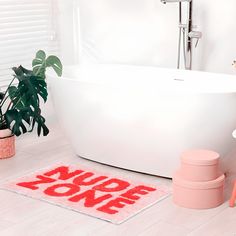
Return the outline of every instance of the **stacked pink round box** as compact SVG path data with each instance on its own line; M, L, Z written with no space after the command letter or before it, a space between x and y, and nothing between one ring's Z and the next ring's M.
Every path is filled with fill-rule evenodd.
M181 168L177 171L175 173L173 177L173 200L177 205L188 208L200 209L204 209L216 207L220 205L224 202L224 198L223 194L225 177L219 170L219 159L220 157L218 153L208 150L191 150L183 153L181 157Z

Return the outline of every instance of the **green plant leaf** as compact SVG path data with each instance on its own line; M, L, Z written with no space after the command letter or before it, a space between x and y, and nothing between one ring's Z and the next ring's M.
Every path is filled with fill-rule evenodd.
M11 127L12 132L17 136L21 135L22 133L26 133L27 131L27 130L24 123L23 124L24 119L28 124L29 120L29 112L27 117L27 111L19 111L15 109L11 109L13 110L8 110L5 115L6 121L9 127ZM12 122L14 122L13 124L12 126Z
M36 127L38 136L42 134L45 136L49 133L49 129L47 127L45 123L45 118L41 114L40 104L41 98L46 103L48 95L47 88L47 84L45 81L45 73L47 68L50 67L55 71L58 76L62 76L62 65L60 60L58 57L51 55L48 58L43 50L39 50L36 54L36 57L33 59L32 64L33 70L29 70L21 66L12 68L14 72L14 77L12 81L9 85L5 93L0 93L0 103L2 99L2 103L0 105L0 127L6 126L11 129L14 134L18 136L23 133L30 132ZM9 101L10 97L10 103L6 107L6 111L4 115L2 112L2 106ZM18 84L14 87L11 83L16 79L18 80Z
M43 136L47 136L49 132L49 130L45 124L45 118L42 116L38 114L38 115L33 116L33 120L36 124L37 122L37 133L39 137L41 135L41 131L43 131Z
M34 90L37 95L41 96L45 103L47 100L48 93L47 90L47 83L43 80L39 79L41 78L36 76L31 76L30 79L30 81L32 85Z
M34 111L31 108L32 127L31 132L34 128L36 123L37 123L37 133L39 137L41 135L41 131L43 131L43 136L47 136L49 132L49 130L45 124L45 119L41 114L41 110L39 107L38 109Z
M49 56L46 60L46 66L48 67L52 67L59 77L60 76L62 75L62 64L59 58L55 56L51 56L53 55Z
M60 76L62 75L62 64L59 58L53 55L52 55L47 58L45 53L43 50L39 50L36 54L36 56L34 60L32 62L33 71L34 75L41 77L43 79L45 79L45 74L46 70L48 67L52 67L59 77Z
M34 110L29 107L28 108L24 108L20 110L14 109L7 111L5 115L7 124L11 129L13 133L17 136L20 136L22 133L31 132L34 128L37 123L37 133L39 137L43 131L43 136L44 136L48 135L49 131L45 123L45 119L41 114L41 110L39 109ZM30 124L32 126L30 130L26 129L26 124L28 124L28 128L30 128Z
M34 74L39 76L43 78L44 79L45 79L46 63L46 55L44 51L43 50L39 50L36 54L35 60L34 58L32 62L33 72Z
M24 108L26 104L25 95L21 96L20 95L18 92L18 90L16 86L10 86L8 89L8 93L11 100L13 104L14 108L19 109L20 109Z
M14 68L15 75L19 80L18 86L17 87L13 86L10 87L9 92L8 90L12 103L13 101L14 107L14 108L18 108L18 109L22 107L31 106L32 105L36 110L39 106L39 95L46 103L48 94L47 89L47 85L45 81L40 78L42 77L36 76L30 71L20 66L20 68Z
M13 99L14 98L17 91L17 87L15 86L11 86L8 88L8 92L11 99Z
M13 67L12 69L15 73L15 75L14 75L19 81L24 80L26 76L30 76L33 75L33 71L29 70L28 70L20 65L19 67Z
M0 93L0 102L1 102L5 95L5 93L1 92Z

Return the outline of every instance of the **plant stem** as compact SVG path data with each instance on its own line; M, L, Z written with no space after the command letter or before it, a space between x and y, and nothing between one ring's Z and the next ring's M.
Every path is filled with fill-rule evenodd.
M43 62L42 64L38 69L35 74L37 76L41 69L44 65L45 64L47 63Z
M9 97L9 95L7 95L4 99L4 100L0 105L1 108Z
M12 109L14 109L18 104L21 100L22 99L18 99L18 101L13 105Z
M8 106L6 110L6 112L9 110L11 105L12 105L12 101L11 101Z

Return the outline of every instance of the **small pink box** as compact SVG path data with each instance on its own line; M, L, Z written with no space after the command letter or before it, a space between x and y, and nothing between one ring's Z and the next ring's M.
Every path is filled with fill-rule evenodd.
M219 168L219 159L220 155L217 153L213 151L207 150L203 150L199 149L201 150L191 150L184 152L181 156L181 175L184 179L192 181L208 181L217 179L220 175Z
M217 179L209 181L201 182L197 182L191 181L184 179L181 172L177 171L174 175L173 180L173 200L177 205L188 208L199 209L205 209L212 208L216 207L220 205L224 202L223 192L224 188L224 184L225 178L224 174L220 175Z

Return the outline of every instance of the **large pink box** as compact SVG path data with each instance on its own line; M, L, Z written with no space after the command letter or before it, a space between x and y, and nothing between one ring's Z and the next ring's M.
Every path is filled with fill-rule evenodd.
M201 182L195 182L186 180L182 177L181 173L177 171L174 176L173 181L173 200L177 205L188 208L199 209L205 209L212 208L216 207L220 205L224 202L224 198L223 193L225 176L222 174L217 179L209 181Z

